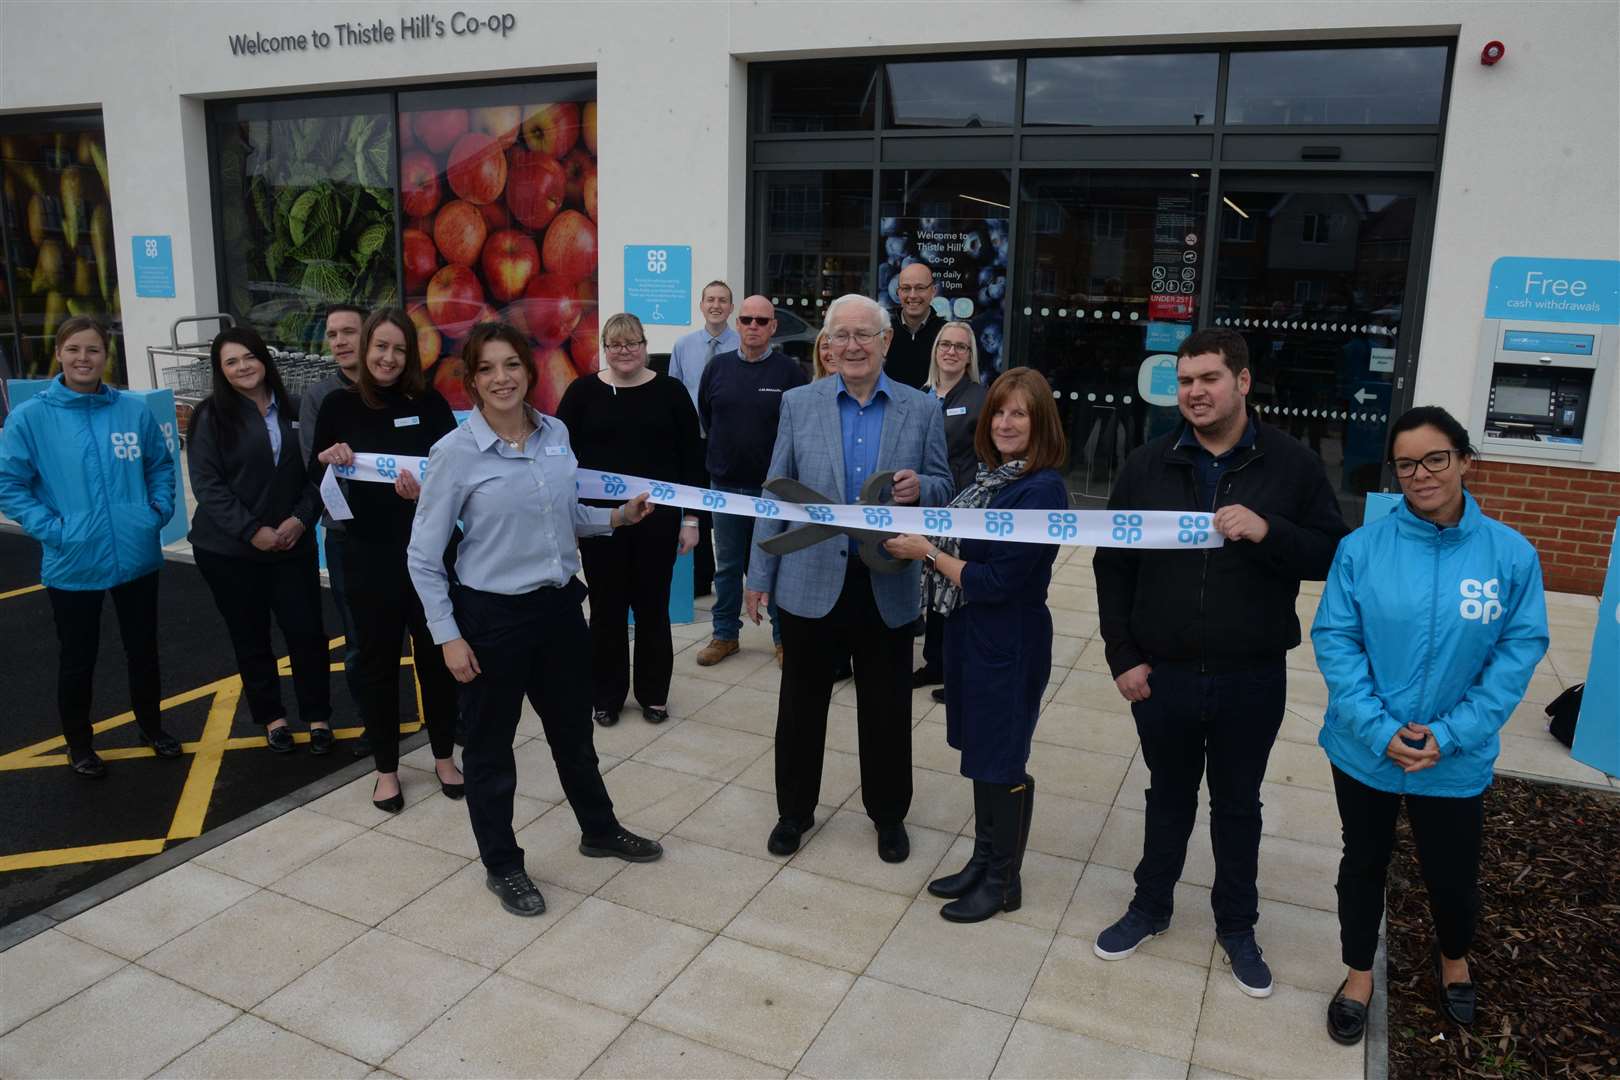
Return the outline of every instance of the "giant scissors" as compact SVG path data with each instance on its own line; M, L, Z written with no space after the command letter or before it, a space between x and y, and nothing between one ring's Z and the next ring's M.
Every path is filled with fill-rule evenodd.
M890 574L901 572L911 560L895 560L884 550L883 541L897 534L882 531L830 524L809 523L797 525L761 542L759 547L768 553L779 556L802 550L821 542L841 536L856 539L861 560L874 572ZM805 504L830 504L836 502L793 478L777 477L766 482L763 488L784 501ZM892 505L892 486L895 473L890 470L876 473L869 477L861 489L858 505Z

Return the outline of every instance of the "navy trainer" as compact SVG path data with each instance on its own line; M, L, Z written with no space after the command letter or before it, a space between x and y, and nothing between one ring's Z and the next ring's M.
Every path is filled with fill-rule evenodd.
M1094 954L1105 960L1119 960L1130 956L1145 939L1162 935L1169 927L1169 921L1153 921L1132 908L1127 910L1124 916L1099 934L1094 944Z
M1242 992L1251 997L1260 998L1270 997L1273 989L1272 974L1252 931L1220 936L1219 941L1224 951L1234 979Z

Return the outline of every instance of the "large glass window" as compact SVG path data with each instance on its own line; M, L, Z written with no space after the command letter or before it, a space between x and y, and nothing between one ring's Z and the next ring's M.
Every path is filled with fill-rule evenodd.
M1010 203L1010 172L1006 170L956 170L914 169L883 172L880 205L881 260L878 269L878 298L897 322L901 318L898 288L898 272L911 261L926 261L934 270L936 293L932 306L944 318L970 322L978 339L980 374L998 372L1003 365Z
M864 170L767 172L759 178L761 265L760 291L773 298L779 310L776 344L789 353L807 362L826 304L841 294L855 292L872 295L872 174ZM793 320L782 319L781 311L796 314Z
M1230 63L1225 122L1233 124L1410 125L1438 124L1441 113L1448 49L1437 45L1426 46L1233 52Z
M0 377L49 377L54 371L55 330L64 319L78 314L99 317L114 332L105 378L116 386L127 383L114 244L108 166L100 113L0 118L0 170L4 175L0 211L4 218L4 243L0 247Z
M554 412L564 390L577 374L598 368L596 106L592 81L423 90L399 95L403 269L406 306L416 326L423 361L440 393L456 408L472 408L461 382L460 347L474 324L498 317L525 332L535 348L540 377L530 399L541 411Z
M773 133L872 130L875 122L878 64L869 60L829 60L805 65L790 65L766 69L760 76L757 113L760 130Z
M1016 97L1017 61L1013 59L954 60L913 63L891 63L886 65L885 127L973 128L1010 126L1013 122Z
M394 139L389 95L375 94L286 101L256 101L218 106L212 110L214 155L217 164L222 292L237 321L256 329L270 344L299 351L322 352L325 307L342 301L368 308L397 302Z
M1174 352L1197 322L1197 298L1205 267L1205 181L1185 173L1115 173L1030 170L1023 175L1018 244L1019 283L1014 316L1023 322L1024 362L1041 370L1053 385L1070 443L1071 491L1103 499L1129 450L1176 425Z
M1187 54L1053 57L1029 59L1026 73L1024 123L1034 125L1101 126L1205 126L1213 124L1218 81L1219 55L1212 53Z

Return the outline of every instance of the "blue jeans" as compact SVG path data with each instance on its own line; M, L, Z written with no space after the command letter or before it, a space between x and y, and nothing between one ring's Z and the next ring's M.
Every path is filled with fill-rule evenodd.
M754 517L716 513L712 515L715 550L714 599L712 610L714 639L734 641L740 637L744 581L753 544ZM777 617L777 607L774 594L769 604L773 643L781 645L781 632ZM760 488L732 488L715 485L716 490L756 497L760 494Z

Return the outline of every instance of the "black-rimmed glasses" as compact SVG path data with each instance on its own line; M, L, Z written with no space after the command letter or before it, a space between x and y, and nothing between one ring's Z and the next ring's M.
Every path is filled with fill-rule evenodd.
M1447 470L1450 466L1452 457L1461 452L1454 450L1439 450L1424 455L1421 459L1397 458L1390 460L1397 478L1409 478L1415 475L1417 468L1420 464L1430 474L1438 474Z

